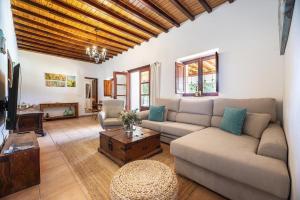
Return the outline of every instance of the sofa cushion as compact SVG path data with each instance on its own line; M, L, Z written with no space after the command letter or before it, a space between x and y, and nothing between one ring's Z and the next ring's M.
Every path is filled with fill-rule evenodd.
M246 135L237 136L232 134L229 134L217 128L210 127L187 135L171 142L171 153L175 156L211 171L217 174L251 186L260 190L268 192L282 198L288 198L290 181L286 165L283 161L262 156L256 154L259 140L253 137Z
M209 115L194 114L188 113L177 113L176 118L176 122L180 122L185 123L198 125L205 126L210 126L211 116Z
M213 101L211 100L201 100L185 99L181 99L179 108L179 112L184 113L200 114L207 115L212 115L213 105Z
M269 114L259 113L247 113L243 129L243 133L252 136L256 138L261 138L262 133L266 128L268 125L270 121L271 117ZM211 121L211 126L219 128L223 117L221 116L212 116Z
M190 133L193 132L200 130L205 128L206 127L195 125L183 123L174 122L171 122L167 123L161 124L161 132L180 137Z
M156 121L161 122L165 120L165 113L166 111L165 106L150 106L150 112L149 110L148 120L152 121Z
M103 125L106 126L115 126L122 125L122 122L120 118L106 118L105 120L104 118Z
M259 139L261 136L263 132L267 127L271 119L271 118L270 114L260 113L247 113L243 129L243 133L244 133Z
M179 105L180 99L171 99L163 98L160 98L156 99L155 105L160 106L162 105L167 107L169 111L171 111L178 112L179 108Z
M211 121L211 125L212 127L216 127L219 128L223 117L221 116L212 116Z
M267 113L271 115L271 120L272 122L276 122L276 100L271 98L267 98L249 99L226 99L220 98L218 99L214 99L213 114L215 116L223 116L225 106L226 107L235 107L246 108L248 112L253 113Z
M171 111L172 110L168 110L167 115L167 121L176 121L176 118L177 112Z
M247 110L242 108L236 108L226 107L224 111L223 119L222 120L220 126L221 129L237 135L241 135L243 126L244 125L244 121L246 117Z
M142 120L142 122L140 126L146 128L160 132L161 130L161 125L164 123L168 123L166 122L161 122L146 120Z
M284 132L282 128L277 124L270 124L267 129L263 132L257 152L259 155L266 156L282 160L282 161L287 162L287 154L288 150Z

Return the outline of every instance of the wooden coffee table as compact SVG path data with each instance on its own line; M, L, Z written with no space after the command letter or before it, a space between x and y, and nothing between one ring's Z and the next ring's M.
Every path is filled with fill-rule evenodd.
M98 151L104 154L121 166L131 161L139 159L143 159L151 156L158 153L162 152L160 141L160 133L152 130L139 127L138 126L134 132L133 131L132 137L128 137L125 132L122 128L113 129L109 129L105 131L99 133L100 135L100 146Z

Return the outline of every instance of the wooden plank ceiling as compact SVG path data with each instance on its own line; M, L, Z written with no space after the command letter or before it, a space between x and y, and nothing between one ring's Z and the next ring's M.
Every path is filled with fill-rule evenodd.
M14 23L17 37L18 48L24 50L37 52L70 58L88 62L94 62L85 53L86 48L96 44L100 48L106 48L108 53L106 60L118 55L127 50L148 40L153 37L157 37L161 32L166 32L173 27L180 27L180 24L188 20L194 20L196 16L204 12L212 12L214 8L226 2L232 3L235 0L11 0Z

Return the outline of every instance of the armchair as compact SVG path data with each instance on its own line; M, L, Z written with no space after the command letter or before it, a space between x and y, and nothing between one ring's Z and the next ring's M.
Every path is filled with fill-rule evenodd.
M124 110L124 101L122 100L113 99L111 100L105 100L103 101L102 110L98 115L99 119L99 122L103 129L118 127L122 126L122 122L120 118L119 117L120 112Z

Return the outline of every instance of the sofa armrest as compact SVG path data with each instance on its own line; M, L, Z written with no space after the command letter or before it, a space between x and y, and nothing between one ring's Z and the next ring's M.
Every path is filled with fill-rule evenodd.
M274 158L287 162L287 152L288 150L284 131L283 130L279 124L272 123L265 129L263 133L258 147L258 151L257 154Z
M104 128L104 121L106 118L106 113L103 111L102 111L98 113L98 116L99 122L102 128Z
M145 110L147 111L141 111L137 113L139 119L143 120L148 119L149 111L150 110Z

